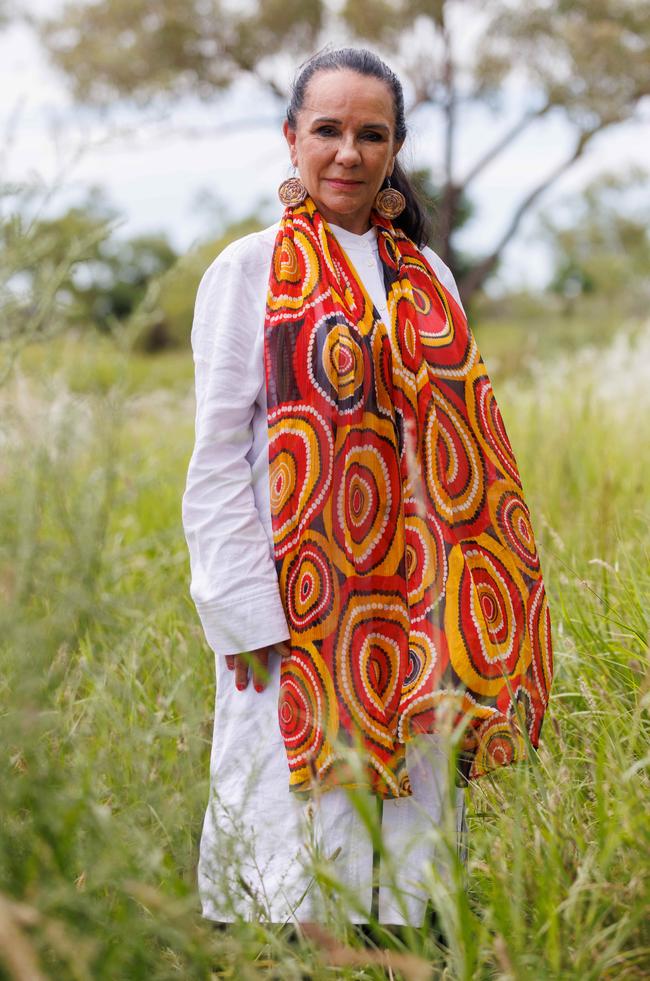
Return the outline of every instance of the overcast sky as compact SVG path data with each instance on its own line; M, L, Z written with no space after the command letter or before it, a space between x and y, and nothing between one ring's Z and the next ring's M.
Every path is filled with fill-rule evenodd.
M16 24L0 34L0 119L5 147L0 174L6 180L40 179L47 187L54 182L61 185L51 204L55 210L71 200L79 200L89 186L100 186L125 219L120 234L165 230L181 251L210 231L210 212L198 199L206 191L226 204L231 217L243 216L264 200L269 224L281 214L274 189L289 172L286 146L280 131L282 107L246 81L214 103L178 105L167 119L142 124L140 115L125 108L107 120L74 105L60 76L50 68L40 47L27 28ZM559 118L537 127L489 168L474 189L478 212L465 234L463 245L477 251L492 244L516 201L566 153L571 134ZM620 170L629 164L646 162L650 145L650 123L624 125L597 139L584 162L570 172L543 200L540 207L551 210L601 169ZM548 274L548 259L535 240L535 219L530 217L505 257L502 279L511 285L540 285ZM407 163L434 167L441 160L436 142L437 120L433 111L420 111L411 121L411 134L406 149ZM507 111L496 117L475 110L463 128L457 158L469 167L499 128L508 124ZM182 131L194 128L204 131L214 125L218 133L196 139ZM127 129L122 136L115 135L116 125ZM511 109L516 112L514 92Z

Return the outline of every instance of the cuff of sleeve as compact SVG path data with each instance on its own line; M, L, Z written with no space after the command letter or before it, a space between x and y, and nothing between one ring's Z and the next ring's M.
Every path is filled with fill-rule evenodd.
M207 642L216 655L235 654L253 650L289 639L290 633L279 594L275 593L267 596L251 596L227 607L197 607Z

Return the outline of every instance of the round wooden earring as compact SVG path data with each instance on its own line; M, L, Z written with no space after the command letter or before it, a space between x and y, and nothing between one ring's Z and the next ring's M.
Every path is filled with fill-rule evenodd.
M376 196L374 203L375 210L383 217L391 220L399 216L404 210L406 206L406 200L403 194L398 190L391 187L389 181L389 186L379 191Z
M282 204L286 206L295 206L303 203L306 198L308 193L306 188L299 177L292 177L283 181L278 188L278 196Z

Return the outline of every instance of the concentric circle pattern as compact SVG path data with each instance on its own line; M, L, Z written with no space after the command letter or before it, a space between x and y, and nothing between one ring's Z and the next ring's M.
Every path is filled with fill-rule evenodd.
M534 682L543 706L547 705L553 674L553 661L550 617L546 595L543 582L540 578L533 588L529 596L527 613L529 633L532 639L532 663Z
M274 256L274 262L273 266L276 280L279 282L286 282L294 285L301 282L303 277L303 271L299 260L298 253L292 239L285 237L279 249L276 249Z
M273 316L279 312L285 313L302 309L306 297L312 297L319 292L322 279L321 257L312 237L297 229L290 236L285 229L282 233L281 238L274 251L267 301L267 315Z
M406 545L405 554L408 598L411 622L414 627L430 617L431 612L442 596L447 576L447 561L444 541L439 523L434 520L427 521L417 513L416 506L412 504L406 506L405 525L405 533Z
M434 682L439 675L440 656L430 632L411 629L409 637L409 650L406 676L403 681L399 711L400 737L403 731L408 732L408 726L414 716L421 716L433 707L435 686Z
M316 645L308 644L304 646L292 646L291 655L282 659L278 711L279 727L286 746L290 768L299 783L312 783L312 770L323 775L335 759L329 740L338 730L337 703L330 673Z
M310 332L303 331L297 343L294 359L298 365L306 365L307 371L299 377L301 397L317 400L319 395L323 398L318 404L336 421L340 418L344 419L363 409L372 379L372 368L367 352L348 325L339 318L322 317L315 322Z
M449 571L446 596L445 625L453 668L464 686L480 695L495 696L505 687L505 679L514 679L522 670L522 659L530 660L530 644L526 640L526 615L525 602L527 590L516 565L509 553L489 535L484 534L472 541L454 546L449 554Z
M534 577L539 574L540 564L528 509L523 499L519 487L510 481L501 481L492 485L489 492L489 503L492 526L505 546L510 549L524 571Z
M476 778L496 768L522 760L526 756L524 738L513 722L497 720L489 720L477 731L478 747L470 775Z
M385 420L392 422L395 414L395 388L393 380L393 357L390 339L386 332L376 331L371 340L372 347L371 352L372 356L374 385L374 400L376 413Z
M488 377L458 301L437 279L425 256L401 231L375 214L388 313L382 320L333 233L309 196L302 205L286 209L274 249L264 330L268 414L270 502L278 583L291 635L291 657L282 660L278 713L289 766L291 790L305 793L335 785L362 786L383 797L408 796L411 792L404 743L416 733L465 728L463 769L471 778L526 756L526 738L536 747L552 679L550 622L537 551L514 457ZM350 750L362 747L362 768L350 766Z
M433 379L440 378L463 378L476 357L476 345L463 317L462 312L456 301L438 281L425 259L421 255L418 259L405 261L404 266L410 280L412 301L418 313L418 330L424 359Z
M282 565L280 583L282 595L286 598L287 614L293 630L305 640L312 639L312 634L316 633L316 637L333 626L338 614L338 578L329 558L327 538L311 530L302 540L300 544Z
M330 427L325 419L308 405L298 404L269 409L269 469L271 512L273 525L276 556L283 555L296 544L301 533L320 512L324 506L331 481L333 462L333 441Z
M393 596L375 592L368 597L352 594L342 615L336 641L334 679L336 688L349 713L351 728L358 727L374 745L385 752L391 752L394 748L398 709L408 653L410 623L405 605Z
M424 455L425 471L425 483L430 502L439 518L446 526L457 527L463 524L465 534L476 533L486 527L489 517L485 511L486 478L485 465L475 434L457 409L441 391L433 389L425 421Z
M369 428L363 428L346 435L334 461L331 509L325 516L326 528L331 534L340 570L350 573L368 573L374 571L387 575L393 575L402 557L394 545L395 536L400 526L401 500L401 485L399 472L395 466L395 447L388 438Z
M515 458L490 381L485 371L485 367L481 361L468 376L465 386L465 392L469 417L479 440L488 457L520 487L520 478Z

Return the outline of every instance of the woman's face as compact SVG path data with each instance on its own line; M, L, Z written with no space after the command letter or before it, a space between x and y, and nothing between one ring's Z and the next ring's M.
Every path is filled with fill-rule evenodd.
M292 164L297 167L302 181L325 219L349 231L360 234L368 230L371 208L384 179L392 173L395 157L400 147L394 140L395 123L392 93L388 85L380 79L364 76L349 70L317 72L308 84L302 109L298 112L296 129L292 130L285 121L284 133L289 145Z

